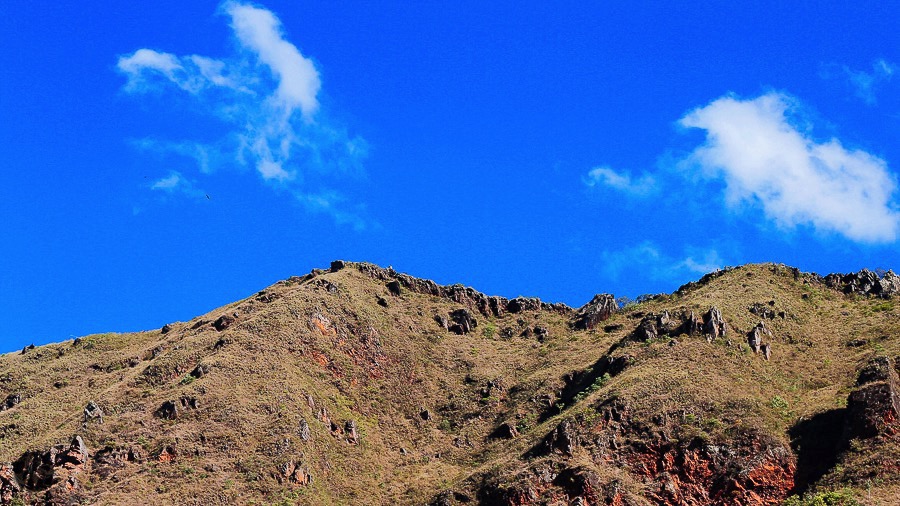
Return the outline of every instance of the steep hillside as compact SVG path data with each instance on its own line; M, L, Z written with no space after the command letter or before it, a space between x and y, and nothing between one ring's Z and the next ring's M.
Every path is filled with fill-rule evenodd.
M900 292L900 280L891 273L819 276L776 265L750 265L711 274L676 291L618 309L611 296L600 295L580 309L523 298L489 297L461 285L443 286L368 264L336 262L328 269L282 281L253 296L195 318L148 332L95 335L0 356L0 481L0 504L529 504L632 505L669 504L896 504L900 491L900 402L897 370L900 353L900 311L891 295Z

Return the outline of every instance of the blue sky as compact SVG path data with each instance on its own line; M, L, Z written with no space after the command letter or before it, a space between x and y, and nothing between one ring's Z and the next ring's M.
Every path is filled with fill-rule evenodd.
M654 2L473 2L415 3L315 1L224 2L32 2L13 0L0 3L0 168L0 352L96 332L149 329L194 316L337 258L370 261L443 283L465 283L492 295L534 295L579 306L601 291L624 295L669 291L717 267L764 261L782 262L819 273L898 267L900 126L900 34L895 27L900 8L886 2L831 6L818 2L712 2L688 9Z

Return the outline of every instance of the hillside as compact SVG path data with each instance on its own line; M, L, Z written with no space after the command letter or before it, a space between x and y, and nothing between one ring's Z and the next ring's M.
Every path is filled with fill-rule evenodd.
M252 296L197 317L148 332L94 335L0 356L0 492L0 504L361 504L644 505L667 504L896 504L900 493L900 401L897 374L900 350L900 277L868 273L822 277L774 264L748 265L711 274L676 291L618 308L610 295L599 295L579 310L530 298L490 297L460 285L444 286L369 264L335 261L330 269L284 280Z

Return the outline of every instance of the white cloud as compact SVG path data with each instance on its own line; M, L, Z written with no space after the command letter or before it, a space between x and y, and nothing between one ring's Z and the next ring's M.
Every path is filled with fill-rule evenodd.
M309 120L318 108L317 95L321 86L319 75L312 61L302 55L294 45L284 39L280 21L272 12L251 5L229 2L225 4L225 11L232 17L232 27L240 43L246 48L255 52L260 61L267 65L278 82L276 98L289 113L299 106L303 115Z
M345 199L340 195L332 191L324 191L317 193L304 193L298 192L293 195L296 199L307 211L315 213L325 213L329 215L340 225L349 225L355 230L359 231L367 228L367 222L361 218L359 214L354 212L346 211L341 205Z
M689 247L683 253L683 258L674 257L663 252L657 244L651 241L645 241L636 245L616 250L606 250L601 253L604 271L611 278L618 279L625 273L635 274L653 279L683 282L689 276L702 275L724 267L725 263L717 251L713 249L705 250Z
M898 182L885 161L864 151L845 148L837 138L820 143L795 126L799 114L797 105L789 96L772 92L751 100L743 100L730 96L723 97L690 112L679 121L682 126L706 130L706 141L694 150L686 161L687 166L700 168L705 177L722 179L726 184L726 202L733 207L743 202L758 203L767 216L783 227L810 225L819 230L837 232L854 241L867 242L888 242L896 240L900 218L893 197Z
M618 172L608 167L597 167L588 172L585 184L592 187L597 186L606 186L636 196L646 196L653 193L657 190L657 185L654 177L648 174L644 174L633 182L631 176L628 172Z
M843 67L843 72L849 82L853 87L857 96L869 105L875 105L876 101L876 93L877 89L882 82L890 80L896 69L894 65L882 59L880 59L873 63L871 72L853 70L846 66Z
M196 188L192 182L186 178L178 171L170 170L168 175L154 182L150 185L150 189L160 191L169 194L179 193L195 197L204 195L203 191Z
M144 48L119 58L117 68L128 79L123 91L134 94L175 89L189 94L209 113L231 127L231 132L217 142L149 140L140 141L156 150L194 158L202 173L213 173L218 165L253 166L264 182L305 194L306 175L314 172L317 176L357 173L367 153L365 140L348 135L346 129L331 124L320 109L319 98L321 83L319 72L314 63L286 38L281 22L271 11L251 4L229 1L223 4L221 12L228 16L238 49L234 55L223 58L195 55L181 56ZM337 222L338 205L316 207L316 211L329 211Z

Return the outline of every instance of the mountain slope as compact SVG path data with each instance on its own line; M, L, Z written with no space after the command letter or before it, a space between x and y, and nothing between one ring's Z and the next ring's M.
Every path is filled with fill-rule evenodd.
M820 277L777 265L749 265L710 275L677 291L617 310L610 296L600 296L579 310L534 299L489 297L459 285L446 287L368 264L335 262L331 269L285 280L255 295L186 322L172 323L155 332L95 335L0 357L0 388L6 400L0 419L0 484L0 503L37 503L162 504L779 504L793 493L844 495L864 504L890 504L900 492L900 443L897 438L896 356L900 355L900 315L891 298L893 274Z

